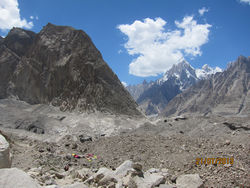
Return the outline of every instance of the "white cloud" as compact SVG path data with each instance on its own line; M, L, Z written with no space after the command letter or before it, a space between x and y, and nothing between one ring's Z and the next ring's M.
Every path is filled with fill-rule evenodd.
M13 28L11 27L15 27L28 28L29 29L33 27L33 22L27 22L27 20L26 19L22 19L20 14L20 10L18 6L18 1L16 0L1 0L0 3L0 29L3 30L7 30Z
M201 16L203 16L205 12L206 12L210 11L206 8L204 7L198 10L198 11Z
M120 48L118 51L118 54L121 54L123 52Z
M127 83L122 81L121 83L122 83L124 87L127 87L129 85Z
M30 16L30 19L34 20L33 19L39 20L37 19L39 19L38 16L33 17L35 16Z
M240 0L240 2L244 3L248 3L250 6L250 0Z
M129 26L129 24L119 25L118 29L128 37L128 41L124 45L130 55L137 55L136 59L133 59L129 66L129 73L140 77L155 76L165 72L172 67L172 65L176 63L185 56L189 56L194 57L202 54L200 47L208 41L209 28L212 26L208 24L199 24L194 20L192 16L188 16L183 18L182 22L175 21L176 26L178 29L170 31L165 31L164 26L166 25L166 21L161 18L151 19L147 18L142 21L137 20Z

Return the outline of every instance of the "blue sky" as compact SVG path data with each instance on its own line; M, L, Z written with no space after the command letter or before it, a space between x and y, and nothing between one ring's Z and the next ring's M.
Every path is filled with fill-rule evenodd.
M97 48L101 51L104 59L118 76L120 80L130 84L140 83L145 79L149 81L160 77L164 71L168 69L180 59L185 58L193 67L199 68L206 63L213 67L218 66L225 69L227 62L236 60L239 55L249 56L250 48L250 0L136 0L76 0L72 1L68 0L37 0L33 1L27 0L1 0L0 5L0 35L5 36L10 28L14 26L21 27L39 32L48 22L59 25L68 25L85 31L92 39Z

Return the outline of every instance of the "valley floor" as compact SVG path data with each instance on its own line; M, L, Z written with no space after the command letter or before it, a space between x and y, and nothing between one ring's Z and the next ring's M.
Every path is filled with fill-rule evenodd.
M186 116L185 118L181 117L155 119L147 122L142 121L132 129L133 125L131 123L127 129L120 129L116 134L91 136L92 140L82 139L84 135L78 133L61 135L59 139L42 139L41 135L17 129L12 129L0 127L0 129L8 138L11 145L11 152L13 156L13 160L12 167L16 167L28 172L35 168L39 168L42 174L50 174L55 171L61 174L65 172L64 168L68 166L70 172L83 168L89 168L94 171L102 167L114 169L126 160L130 160L141 163L144 171L151 168L168 169L167 182L171 184L175 183L177 177L182 174L199 174L204 183L205 187L225 187L250 186L250 160L249 156L250 150L249 134L250 124L250 117L226 117L212 116L208 117L192 116ZM233 164L225 164L196 165L196 158L234 158ZM58 184L71 183L79 179L72 177L65 179L55 177L54 180ZM42 175L34 175L41 185L46 185ZM90 162L86 157L89 154L94 154L97 158L92 158ZM72 157L72 153L79 155L82 158L76 158ZM124 123L124 127L128 126ZM54 137L58 137L55 133Z

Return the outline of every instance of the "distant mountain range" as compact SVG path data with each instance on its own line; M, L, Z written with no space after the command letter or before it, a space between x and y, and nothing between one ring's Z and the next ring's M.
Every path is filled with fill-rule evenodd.
M241 55L234 63L230 63L228 67L225 71L213 75L209 78L200 81L178 95L172 100L168 104L162 112L161 115L167 116L194 113L205 115L211 114L228 115L250 115L250 57L247 58Z
M127 86L127 89L134 98L144 112L148 115L161 113L172 98L173 99L177 95L196 83L201 80L207 79L212 75L218 72L223 72L219 67L213 68L209 67L208 65L204 65L201 69L195 69L186 61L184 60L179 63L175 65L163 75L163 77L153 82L148 83L144 81L142 84L135 85L131 86Z
M13 97L27 102L31 104L51 104L58 107L63 111L74 111L81 112L88 111L92 112L97 111L108 112L117 114L136 115L142 114L137 109L137 105L126 89L122 85L118 78L103 59L101 54L95 46L88 35L84 32L67 26L57 26L49 23L37 34L33 32L18 28L13 28L5 38L0 38L0 99L4 98Z

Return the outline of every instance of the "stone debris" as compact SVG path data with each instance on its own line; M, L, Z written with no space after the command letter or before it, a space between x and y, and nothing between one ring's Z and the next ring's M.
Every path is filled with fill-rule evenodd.
M204 187L203 182L199 175L197 174L185 174L187 175L182 175L178 177L176 181L177 185L178 188L191 188L189 187L196 188L202 188Z
M4 169L0 169L0 184L1 188L41 188L41 186L27 174L21 170L16 168L6 168Z
M10 168L11 166L11 160L10 151L9 144L6 140L5 137L0 134L0 169L3 168Z
M194 174L182 175L176 179L177 185L171 185L166 182L166 178L168 175L168 169L158 169L152 168L145 172L142 171L143 167L139 162L135 163L129 160L127 160L120 165L116 170L109 169L104 167L100 168L95 174L91 169L85 168L76 171L72 170L69 172L60 173L52 170L48 172L43 172L42 167L30 169L27 173L21 170L16 168L12 168L0 169L0 182L1 188L19 188L21 187L30 188L83 188L92 187L123 188L127 187L132 188L148 188L159 187L163 188L186 187L195 187L199 188L203 186L203 182L200 178L198 174Z

